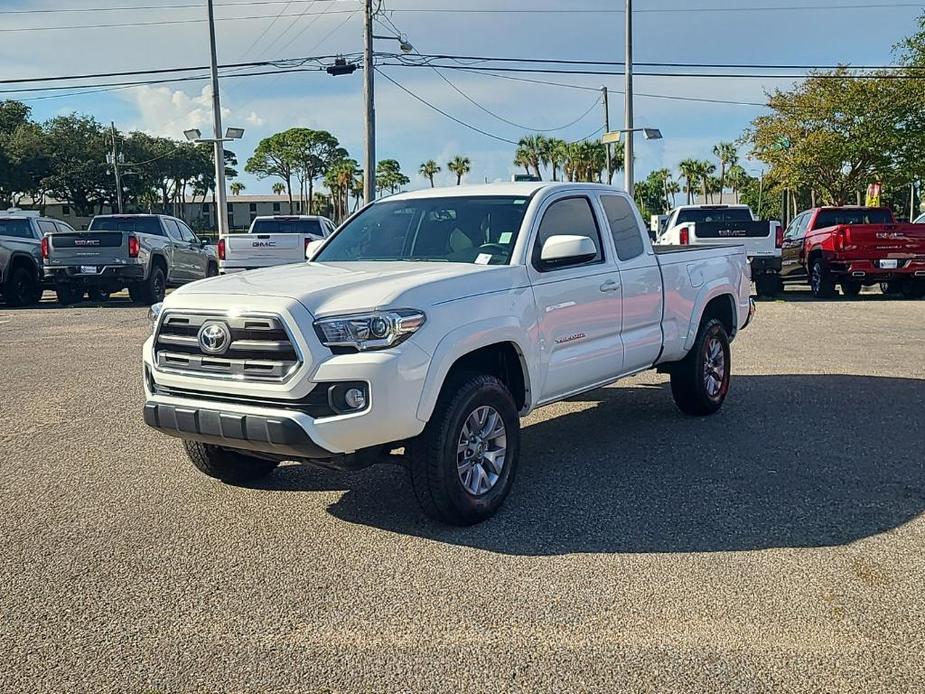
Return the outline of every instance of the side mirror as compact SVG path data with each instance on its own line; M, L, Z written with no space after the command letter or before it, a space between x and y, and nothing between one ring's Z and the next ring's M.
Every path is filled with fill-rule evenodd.
M324 240L312 240L307 243L305 251L306 259L308 262L313 258L324 244Z
M569 235L556 235L547 239L542 248L540 259L544 264L558 266L583 263L593 259L597 256L597 248L591 239L585 236Z
M207 239L199 239L200 247L204 248L209 245L209 240Z

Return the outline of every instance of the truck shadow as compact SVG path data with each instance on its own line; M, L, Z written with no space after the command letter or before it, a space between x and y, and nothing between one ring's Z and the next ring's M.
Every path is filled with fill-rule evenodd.
M846 297L841 294L829 299L819 299L814 297L808 287L788 287L784 292L772 298L763 297L756 300L765 303L774 301L789 303L807 302L814 303L840 303L865 302L906 301L901 295L885 295L878 289L866 289L856 297Z
M495 518L471 528L447 528L423 518L411 491L406 470L384 465L358 474L341 475L300 467L281 468L261 487L297 491L338 488L347 490L328 510L339 520L505 554L526 555L632 552L704 552L841 545L899 527L925 511L925 435L920 414L925 410L925 380L838 375L736 376L729 402L720 414L706 419L685 418L675 408L666 385L628 385L599 390L572 400L571 407L587 407L577 412L539 421L529 418L523 431L521 463L513 491Z

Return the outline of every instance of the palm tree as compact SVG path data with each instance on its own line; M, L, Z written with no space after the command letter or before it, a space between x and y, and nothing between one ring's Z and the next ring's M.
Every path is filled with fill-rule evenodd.
M233 196L239 196L243 190L247 187L242 183L238 181L230 183L230 191Z
M727 167L731 166L737 163L738 159L738 154L735 145L730 142L719 142L713 149L713 154L720 160L720 174L719 179L720 191L720 203L723 203L723 192L725 188Z
M432 188L435 187L434 178L442 169L434 160L429 160L421 164L419 171L420 175L428 180Z
M540 165L546 148L545 139L540 135L531 135L521 138L518 144L517 152L515 156L528 162L530 167L532 167L537 178L542 179Z
M284 183L280 182L277 182L272 185L272 189L273 193L277 195L281 195L285 192L286 188Z
M447 168L457 176L457 185L461 185L462 178L471 171L471 162L469 158L457 154L452 161L448 162Z
M560 139L551 138L546 141L550 144L549 160L553 182L557 180L557 170L563 166L568 156L568 143Z
M740 191L747 183L750 177L743 167L737 163L730 166L726 177L732 190L736 204L739 204L740 199L739 195Z
M682 177L686 180L685 191L687 194L687 205L693 204L693 190L699 179L699 169L700 161L693 159L685 159L679 163L679 169Z
M700 183L704 204L708 201L710 185L710 178L716 170L716 166L707 160L698 160L697 165L698 176Z
M671 181L671 170L664 168L654 171L651 175L654 180L657 181L662 192L666 211L672 208L669 198L669 189Z

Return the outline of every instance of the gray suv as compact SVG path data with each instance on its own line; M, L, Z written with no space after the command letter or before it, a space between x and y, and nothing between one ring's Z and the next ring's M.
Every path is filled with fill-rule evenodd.
M25 306L38 303L43 295L42 240L45 234L75 232L70 226L57 220L16 212L0 213L0 292L9 306Z
M67 304L80 300L86 290L92 300L103 301L111 294L127 287L133 301L149 305L161 301L167 288L218 274L218 261L213 247L206 246L182 220L164 215L99 215L92 220L87 231L50 235L44 249L44 276L54 284L60 303Z

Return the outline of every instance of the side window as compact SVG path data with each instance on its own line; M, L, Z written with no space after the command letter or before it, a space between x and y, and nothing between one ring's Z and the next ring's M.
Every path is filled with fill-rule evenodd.
M54 223L49 221L42 220L38 221L40 231L43 235L51 233L56 233L57 229Z
M167 232L167 234L173 241L182 241L183 239L178 226L175 221L168 219L163 219L162 221L163 225Z
M805 237L809 224L813 216L812 213L804 213L799 220L799 222L795 232L795 238L801 239Z
M75 233L75 231L72 227L65 223L61 222L57 222L55 223L58 232L67 233Z
M617 254L620 260L625 261L637 257L643 253L645 249L636 217L629 202L625 199L616 195L602 195L601 199L610 228Z
M542 249L544 244L549 238L559 235L586 236L592 240L596 249L596 256L582 266L603 262L602 244L600 234L589 199L583 196L563 199L552 203L546 210L540 224L533 252L533 265L540 271L554 270L544 266L540 259ZM574 264L567 267L576 267Z
M799 215L793 219L792 219L786 230L784 234L785 238L795 238L799 225L805 215Z
M178 220L174 223L176 223L179 229L181 236L183 240L192 243L198 243L198 239L192 230L183 222Z

